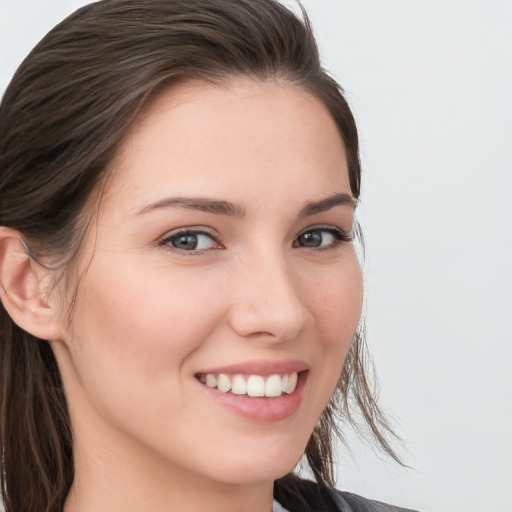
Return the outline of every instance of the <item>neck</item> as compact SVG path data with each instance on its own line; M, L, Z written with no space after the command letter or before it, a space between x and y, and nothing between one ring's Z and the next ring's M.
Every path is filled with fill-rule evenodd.
M225 483L173 464L158 454L151 453L126 439L120 439L118 431L114 440L104 435L99 439L84 438L79 432L75 432L74 456L75 460L75 478L64 508L64 512L124 512L146 510L153 512L196 512L203 509L212 512L270 512L272 508L273 481L253 483Z

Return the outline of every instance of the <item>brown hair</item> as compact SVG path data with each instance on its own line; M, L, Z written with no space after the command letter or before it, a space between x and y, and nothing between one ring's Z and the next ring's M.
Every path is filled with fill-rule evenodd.
M164 87L179 80L198 79L219 83L239 74L259 80L280 80L300 86L323 101L335 120L347 150L351 191L356 199L360 194L360 169L357 132L353 116L339 86L322 68L309 20L303 11L303 20L274 0L103 0L81 8L52 30L35 48L21 65L6 91L0 106L0 225L18 230L23 236L31 258L54 258L64 270L78 252L85 228L79 220L87 201L103 180L118 145L147 102ZM49 344L19 329L0 305L0 474L3 498L7 512L60 512L74 477L72 432L59 370ZM337 416L352 420L350 405L355 404L381 447L397 459L384 434L392 433L374 399L364 372L364 349L361 333L355 334L337 390L312 435L305 451L308 463L322 490L333 485L332 455ZM276 497L300 495L297 481L290 475L276 482Z

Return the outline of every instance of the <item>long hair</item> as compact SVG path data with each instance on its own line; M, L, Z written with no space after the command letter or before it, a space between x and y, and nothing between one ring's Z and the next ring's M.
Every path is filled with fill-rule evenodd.
M274 0L103 0L81 8L53 29L34 49L18 69L0 104L0 226L10 227L22 233L31 257L55 261L57 270L64 274L76 256L88 222L83 220L84 206L101 185L120 142L150 99L170 84L191 79L222 83L240 75L259 81L277 80L303 88L323 102L334 119L346 147L351 191L356 199L360 194L360 163L356 124L340 87L322 68L312 28L304 11L301 18ZM7 512L60 512L74 477L72 433L65 394L55 358L47 341L34 338L14 324L4 307L0 305L0 475L3 501ZM322 490L333 485L332 456L338 416L351 419L354 404L385 451L396 457L385 436L391 431L375 401L365 373L362 333L355 334L336 392L308 442L305 457ZM276 482L275 495L296 495L296 480L289 476Z

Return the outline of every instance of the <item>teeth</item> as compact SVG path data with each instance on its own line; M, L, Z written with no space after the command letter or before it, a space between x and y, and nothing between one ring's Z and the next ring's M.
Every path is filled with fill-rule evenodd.
M247 385L245 380L243 376L239 375L237 375L233 377L232 388L231 390L233 394L239 395L243 395L247 393Z
M211 388L216 388L220 391L226 393L230 391L236 395L247 395L253 397L279 397L282 393L290 394L295 391L297 385L298 375L296 371L290 374L282 375L277 374L266 377L255 375L246 376L240 375L231 376L224 374L215 375L213 374L202 374L198 377L201 382Z
M285 391L286 393L291 394L295 390L297 383L298 377L297 373L294 372L289 376L287 385Z
M231 380L228 376L220 373L217 379L217 386L218 390L223 392L227 392L231 390Z
M282 379L277 375L271 375L267 380L265 384L265 396L270 397L276 397L281 395L282 391Z
M209 374L207 375L206 376L206 382L205 380L206 385L213 388L217 387L217 379L215 375Z
M251 375L247 381L247 395L254 397L261 397L265 396L265 382L262 376Z
M282 379L281 391L284 393L286 392L288 385L289 379L288 375L284 375Z

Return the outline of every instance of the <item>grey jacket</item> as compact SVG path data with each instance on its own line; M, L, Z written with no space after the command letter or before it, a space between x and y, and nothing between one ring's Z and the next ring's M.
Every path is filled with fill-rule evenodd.
M339 512L415 512L415 511L394 506L372 500L353 494L345 492L337 492L333 494L333 498L337 505Z
M397 507L369 499L347 492L327 489L309 480L300 479L294 475L289 475L287 479L287 486L274 486L274 495L278 502L289 512L417 512L413 510Z

